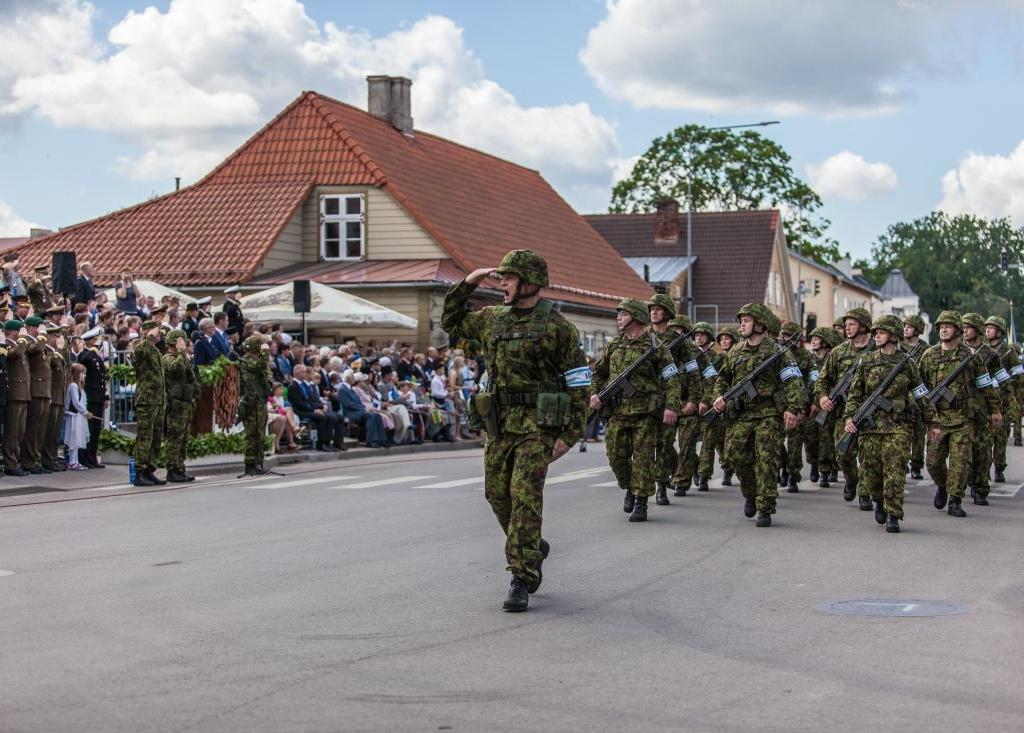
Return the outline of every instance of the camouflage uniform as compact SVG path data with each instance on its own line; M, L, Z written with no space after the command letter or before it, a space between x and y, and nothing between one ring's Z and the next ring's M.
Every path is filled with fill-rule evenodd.
M945 507L947 492L950 499L952 513L954 503L958 507L964 495L971 455L971 442L973 438L971 424L972 401L977 401L980 408L990 416L999 412L998 396L990 385L991 380L981 360L976 357L972 364L958 375L949 388L956 398L952 406L940 401L928 425L929 429L937 428L941 431L938 440L932 441L929 437L927 460L928 471L938 488L935 501L936 508ZM964 343L958 343L954 349L944 350L941 343L926 350L919 364L922 380L931 391L964 360L973 353ZM936 321L936 326L949 322L962 329L961 315L955 311L944 311Z
M1000 426L992 428L992 459L997 472L996 480L1000 480L1007 465L1006 450L1010 434L1011 423L1015 421L1020 413L1017 396L1017 386L1013 381L1013 369L1021 365L1014 351L1005 338L1007 331L1005 320L998 316L991 316L984 322L984 326L994 326L999 329L998 341L991 347L998 359L998 363L992 363L991 375L996 381L1001 403L1001 409L1004 419Z
M913 420L910 404L926 395L928 389L923 385L915 362L911 358L882 395L893 405L890 412L876 411L874 417L875 425L861 425L857 433L858 453L860 461L860 483L876 504L876 519L883 524L890 515L896 521L902 520L906 478L905 468L910 455L910 437ZM841 422L849 420L904 357L905 352L898 349L892 355L873 350L865 355L858 368L849 392ZM897 343L902 337L903 324L895 315L880 317L872 326L872 333L878 330L886 330ZM924 403L925 415L933 417L929 406ZM897 525L889 531L899 531Z
M137 431L134 455L137 475L141 473L151 473L156 470L165 414L165 381L160 353L157 348L146 335L142 335L131 356L135 374L135 408ZM151 330L157 324L148 321L141 326L144 332Z
M700 419L697 411L708 372L707 363L700 351L691 340L687 339L683 343L678 353L674 355L679 367L679 376L682 387L681 406L691 401L694 405L694 412L690 415L683 415L680 410L676 426L666 426L662 425L662 429L672 433L678 440L679 449L675 463L667 468L672 472L670 481L675 490L675 496L684 496L692 484L697 468L697 457L696 444L699 437L699 429ZM671 328L686 333L694 326L687 316L680 314L670 321Z
M701 433L701 448L699 456L698 473L702 486L712 477L714 466L714 458L717 451L721 468L727 474L732 472L725 460L725 426L728 419L723 415L710 425L705 421L700 419ZM703 386L701 403L709 408L710 397L727 352L726 350L715 351L711 347L703 354L709 368L705 368L704 372L707 376L703 381ZM732 339L731 348L740 342L739 334L733 326L722 327L716 337L709 324L702 322L698 326L707 328L709 333L721 344L721 338L724 334Z
M808 420L802 419L794 429L785 431L785 447L780 456L782 460L783 472L791 489L795 489L797 483L801 478L800 473L803 467L801 454L807 441L808 430L807 426ZM814 360L812 354L798 342L788 347L801 372L805 388L810 385L810 375L813 368ZM802 330L798 323L792 322L787 322L781 325L780 338L785 339ZM806 409L800 415L806 418Z
M490 377L486 409L478 394L473 398L484 422L491 424L485 449L485 495L506 537L505 550L509 571L523 584L533 589L541 581L543 487L553 449L558 438L571 447L582 435L586 406L586 390L591 384L590 372L577 329L545 299L532 308L493 305L471 313L466 305L477 286L462 281L450 289L445 298L441 327L452 336L481 342ZM514 250L504 257L497 272L517 274L522 282L547 286L547 267L542 258L529 250ZM562 409L538 409L541 397L549 407L555 399Z
M264 456L264 438L267 426L267 399L273 392L268 359L261 352L265 342L261 336L255 335L246 339L243 345L245 355L240 365L239 380L239 405L238 412L245 430L245 469L247 475L257 475L265 472L262 467Z
M970 463L967 482L973 496L987 497L990 490L990 477L993 455L993 427L988 413L977 399L971 399L968 406L972 438L971 442ZM978 335L973 342L964 340L965 344L975 351L990 377L997 367L998 356L994 349L984 340L984 320L980 314L968 312L962 315L963 326L974 326ZM1002 392L994 381L992 385L999 397L1001 410L1006 410Z
M162 357L164 368L167 403L167 428L165 440L165 454L169 480L180 482L189 478L185 468L186 453L190 427L195 400L198 394L198 381L195 370L185 350L174 353L168 353ZM167 334L166 340L167 344L176 344L179 338L184 339L188 338L183 330L173 330Z
M806 395L798 366L790 354L786 354L753 384L759 396L749 404L729 405L727 411L730 420L726 427L725 439L727 459L740 479L741 492L748 503L752 500L759 515L770 524L770 515L776 511L778 464L784 432L782 414L784 410L797 415L806 404ZM755 347L745 339L727 354L711 395L712 401L722 396L733 386L741 381L766 359L778 351L778 345L767 336ZM778 327L777 318L762 304L748 304L738 311L737 316L750 315L770 333Z
M834 432L835 415L830 415L824 425L819 425L813 418L818 412L816 405L812 404L809 414L809 419L805 421L805 451L807 460L811 467L811 480L819 480L821 485L826 488L829 484L829 475L833 470L838 470L835 458L835 447L831 438ZM811 351L811 366L807 377L808 391L813 394L828 354L835 343L835 332L828 328L818 327L810 333L811 338L818 337L825 344L825 354L820 358ZM817 479L813 478L815 472L819 473Z
M32 305L33 311L37 315L41 316L45 311L53 306L52 296L42 279L37 277L26 287L26 292Z
M910 464L912 473L919 477L924 466L924 448L926 437L926 432L925 424L920 411L920 406L915 403L912 408L914 419L911 440L911 451ZM919 341L923 336L926 326L921 316L916 314L906 317L905 323L915 328ZM903 340L900 347L908 350L913 348L918 344ZM915 360L919 366L923 348Z

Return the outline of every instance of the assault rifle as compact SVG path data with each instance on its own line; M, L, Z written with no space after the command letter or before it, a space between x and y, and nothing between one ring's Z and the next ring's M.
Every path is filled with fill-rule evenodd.
M963 359L952 372L948 375L926 395L925 399L933 408L937 408L940 401L944 403L944 408L951 408L956 400L956 395L948 388L957 378L971 363L975 357L975 353L971 352L968 356Z
M782 356L787 353L790 346L800 338L801 332L799 331L779 343L777 351L766 359L749 374L733 386L722 396L727 404L738 400L741 402L754 400L758 394L755 385L756 380L765 372ZM705 422L710 426L721 414L710 407L704 415Z
M628 399L633 396L635 390L630 380L633 376L646 362L652 358L661 346L652 334L652 345L639 357L629 365L597 394L602 403L602 409L606 406L612 406L623 396ZM671 352L680 343L694 333L694 328L685 333L679 334L664 346Z
M860 426L874 427L875 423L874 416L878 410L887 413L891 412L893 405L884 395L885 390L889 387L911 359L915 357L918 350L922 344L920 343L915 348L908 352L904 352L901 358L893 368L854 414L851 419L859 430ZM856 437L856 433L846 432L836 445L837 450L844 455L848 454Z
M863 357L861 357L844 372L837 383L829 393L828 398L833 404L833 409L839 406L840 403L845 400L851 386L857 370L862 361ZM831 409L828 411L821 409L814 418L817 424L823 426L832 413ZM873 350L874 346L872 342L869 347L869 351Z

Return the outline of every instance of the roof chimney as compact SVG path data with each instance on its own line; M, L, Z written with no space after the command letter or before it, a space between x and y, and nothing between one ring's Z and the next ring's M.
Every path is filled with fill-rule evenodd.
M394 77L383 75L367 76L368 88L368 111L371 115L388 122L396 129L404 134L413 135L413 119L411 115L411 80L404 77Z
M654 240L656 244L667 244L674 245L678 243L680 230L679 217L679 204L675 199L667 198L657 201L654 228Z

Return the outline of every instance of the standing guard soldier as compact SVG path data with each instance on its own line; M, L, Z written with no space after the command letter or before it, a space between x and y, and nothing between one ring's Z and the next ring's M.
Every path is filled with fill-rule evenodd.
M998 358L999 364L992 375L996 380L1002 406L1003 422L993 430L993 461L995 468L994 481L1001 484L1006 481L1004 473L1007 465L1006 450L1010 435L1010 425L1019 420L1020 409L1017 397L1018 388L1013 376L1015 367L1020 368L1020 362L1016 353L1006 340L1007 329L1005 320L999 316L990 316L984 323L985 339Z
M970 422L972 401L977 401L988 414L994 427L1002 422L998 397L982 361L961 341L962 319L958 311L946 310L936 320L940 343L927 349L921 359L920 368L922 380L929 390L934 390L969 357L970 362L947 387L954 398L953 402L939 401L927 425L928 435L927 468L937 487L933 504L939 511L948 504L947 512L950 516L967 517L962 505L971 457L972 432Z
M741 490L745 500L744 514L749 518L757 514L756 526L771 527L771 515L776 512L778 462L784 431L795 426L807 400L799 369L791 355L786 354L771 368L762 373L753 385L758 397L741 405L728 405L724 397L728 390L754 372L760 364L777 353L780 348L768 335L779 328L778 318L763 304L750 302L736 312L742 341L727 354L712 393L712 408L720 414L730 410L725 439L727 459L739 478Z
M710 395L727 351L738 341L738 335L732 327L725 327L717 334L720 351L716 353L712 348L716 339L715 331L708 322L699 322L695 325L694 342L700 350L704 365L702 372L702 392L698 410L700 416L704 415L709 407ZM713 472L715 454L717 450L724 474L723 485L731 485L730 472L726 468L724 456L724 416L709 425L703 420L698 419L701 438L701 448L699 453L697 471L699 492L709 491L709 480Z
M269 348L261 335L252 335L243 342L244 357L239 365L239 416L242 420L245 431L245 439L244 476L265 475L269 471L263 467L264 457L264 438L266 434L267 416L267 400L273 391L268 360Z
M809 479L825 489L830 486L831 473L838 470L835 457L835 446L833 440L835 415L830 415L824 425L819 425L814 418L820 409L816 403L812 403L806 423L806 455L810 466ZM809 394L813 394L826 359L837 339L837 335L832 329L821 326L814 329L810 335L810 348L812 356L812 366L807 380Z
M86 368L85 391L88 412L93 417L88 421L89 431L89 438L85 451L79 451L79 462L91 469L104 469L105 465L98 462L98 446L103 424L103 417L107 400L107 371L100 353L100 340L103 334L103 328L98 326L83 334L82 338L86 348L79 354L78 361Z
M58 448L64 417L64 402L68 384L69 375L68 356L69 346L61 328L51 326L45 330L49 341L47 347L49 354L50 382L50 401L42 446L42 465L44 469L54 472L67 470L66 463L58 456ZM62 339L59 344L57 339Z
M226 298L222 310L228 317L228 322L226 333L229 337L235 334L241 335L244 327L244 318L240 304L240 289L238 285L234 285L225 289L224 291Z
M922 470L924 466L925 424L921 414L921 406L915 402L911 408L914 418L911 440L910 477L916 480L923 480ZM923 318L916 313L907 317L904 321L904 340L900 347L908 351L913 351L921 341L925 330L925 324ZM919 365L924 349L921 349L915 358L915 362Z
M4 323L5 338L7 345L7 364L9 388L5 413L4 456L5 473L9 476L23 477L27 474L22 464L29 405L31 398L30 375L26 350L30 341L19 333L24 325L21 320L11 319Z
M40 329L44 322L42 318L34 315L28 317L25 322L28 344L25 351L29 368L31 401L29 404L22 458L23 467L31 474L42 474L53 472L42 466L42 449L45 436L51 399L51 376L49 363L50 351L47 347L47 336Z
M783 467L780 473L780 486L787 486L788 493L796 493L800 490L798 484L802 478L801 473L803 466L801 454L807 441L807 409L800 413L800 420L795 428L786 431L786 435ZM790 352L801 371L805 389L809 386L811 373L813 369L813 357L803 344L802 336L789 346ZM780 330L780 339L783 341L803 331L800 325L790 320L782 324Z
M649 313L645 303L628 297L618 304L616 321L619 333L608 345L595 367L590 407L606 416L606 448L609 462L619 486L625 491L623 508L629 515L629 522L646 522L648 498L655 493L655 452L662 430L660 425L671 426L677 421L682 399L679 371L671 354L646 327L649 323ZM598 394L605 385L614 379L652 347L657 347L656 353L629 379L634 391L631 396L620 395L616 403L605 406Z
M168 483L155 475L165 416L166 393L163 365L157 346L163 332L155 321L148 320L142 324L142 336L133 349L131 359L135 374L135 408L137 431L134 455L136 475L134 485L138 487L161 485Z
M577 329L547 300L540 298L540 290L548 285L548 268L543 258L531 250L514 250L505 255L498 267L477 269L447 292L440 326L452 336L482 343L490 379L487 391L475 394L471 404L471 415L484 424L488 434L484 458L485 495L505 535L505 553L512 581L503 609L510 612L527 611L530 592L535 592L542 580L542 564L551 547L541 536L544 482L549 464L563 455L582 437L585 415L585 390L591 386L591 375ZM504 305L471 312L466 305L475 290L487 277L497 275Z
M194 481L194 477L186 472L185 464L190 425L195 402L198 392L198 380L187 350L187 336L183 330L175 329L167 333L166 340L168 353L162 357L164 369L167 417L166 421L165 452L168 482L179 483Z

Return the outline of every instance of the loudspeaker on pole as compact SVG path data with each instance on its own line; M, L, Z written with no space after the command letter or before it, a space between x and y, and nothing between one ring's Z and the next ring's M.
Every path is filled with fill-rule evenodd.
M295 280L293 283L293 304L295 313L307 313L311 311L311 301L310 280Z
M65 295L74 294L77 275L77 268L76 253L72 251L53 251L52 256L51 270L52 278L52 288L54 292Z

